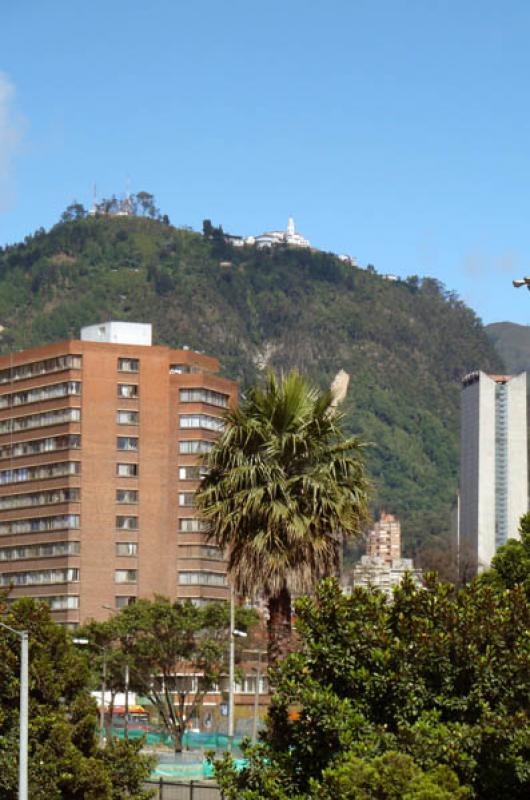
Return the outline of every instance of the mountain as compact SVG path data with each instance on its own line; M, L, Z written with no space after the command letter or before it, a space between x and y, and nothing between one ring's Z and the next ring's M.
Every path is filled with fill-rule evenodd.
M509 373L517 374L525 370L530 371L530 326L517 324L508 322L500 322L487 325L485 329L487 334L494 346L496 350L504 362Z
M434 279L413 277L403 281L388 281L374 271L348 266L332 254L282 246L259 250L254 246L236 247L225 242L221 230L208 226L208 237L152 219L104 215L63 222L0 251L0 352L77 336L80 326L108 319L151 321L157 342L201 350L219 357L227 374L240 380L243 388L253 382L265 366L284 370L296 366L321 385L328 385L341 367L351 374L350 390L343 406L347 428L368 442L367 459L373 483L373 509L397 513L402 518L406 545L410 554L448 531L457 482L460 377L472 369L499 371L505 368L474 312Z

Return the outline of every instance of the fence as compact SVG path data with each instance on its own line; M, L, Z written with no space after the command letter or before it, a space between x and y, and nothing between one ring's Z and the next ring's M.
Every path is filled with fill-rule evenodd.
M183 782L169 782L161 778L157 780L149 780L144 782L144 789L150 790L154 792L153 796L154 800L222 800L222 795L218 786L214 784L197 781Z
M228 750L229 740L226 734L214 732L210 733L199 733L190 731L186 731L183 736L182 743L184 748L189 749L214 750ZM133 729L128 731L128 735L129 739L136 739L145 737L145 743L149 746L161 744L170 747L174 746L171 738L165 731L157 731L153 729ZM112 727L112 735L117 738L124 738L125 734L124 728L118 727ZM233 750L238 750L242 739L242 736L234 736L232 746Z

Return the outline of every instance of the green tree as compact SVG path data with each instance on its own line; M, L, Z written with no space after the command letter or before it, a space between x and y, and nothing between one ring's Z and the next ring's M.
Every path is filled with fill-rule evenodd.
M530 655L530 605L521 587L502 593L476 582L457 592L430 576L421 590L408 580L396 590L391 605L378 591L356 590L350 598L343 597L336 581L323 581L314 597L297 601L297 624L301 642L300 652L291 654L276 669L274 694L261 744L248 750L249 766L235 777L225 761L218 773L226 791L238 789L237 799L298 797L385 797L377 787L385 771L380 757L394 753L411 758L399 761L412 780L403 797L418 783L411 797L438 798L423 786L434 780L440 797L446 797L455 775L471 796L483 800L523 800L530 792L530 699L528 694ZM341 783L355 786L370 776L372 794L347 794Z
M159 596L153 601L142 599L120 611L112 620L110 629L113 640L107 644L114 656L115 672L115 686L123 688L124 664L129 664L131 688L146 696L157 711L163 727L173 741L175 750L180 752L187 721L195 716L203 703L206 693L219 683L226 670L228 651L227 647L228 607L226 603L213 603L203 607L198 607L189 602L172 601ZM256 622L256 612L239 607L236 613L237 625L245 631ZM101 645L101 623L91 623L83 630L94 641Z
M530 599L530 512L521 518L520 525L520 539L509 539L506 544L500 547L492 560L491 569L482 575L480 580L501 590L512 589L518 584L524 587Z
M89 690L90 675L85 660L72 643L67 630L52 621L47 606L25 598L14 603L2 619L15 629L26 629L29 633L29 673L30 691L29 714L29 793L32 800L121 800L126 797L130 800L144 800L150 795L142 790L142 781L151 773L152 760L140 755L138 746L126 744L120 748L99 749L96 734L97 717L96 707ZM0 791L1 800L14 800L17 796L18 711L19 695L19 639L5 631L0 634ZM123 772L127 763L127 775Z
M110 695L110 699L105 717L105 738L109 741L112 737L112 721L116 695L124 690L124 680L126 665L126 654L122 648L119 636L121 629L117 621L117 617L113 615L111 619L102 622L90 621L76 631L76 638L87 638L88 642L86 648L83 647L83 652L89 654L89 664L92 678L91 683L91 688L96 691L100 690L103 674L103 662L105 661L105 679L106 690Z
M315 800L403 800L463 800L470 797L469 790L460 786L457 776L449 769L443 766L425 771L418 767L410 756L398 752L388 751L382 755L368 759L349 754L339 764L324 771L322 783L315 786L315 791L311 793Z
M116 196L114 194L109 198L104 198L96 205L97 212L102 213L108 215L116 214L120 209L120 203Z
M140 191L135 195L135 199L139 207L141 208L143 215L152 218L157 218L159 212L155 204L154 196L148 192Z
M228 552L230 576L236 591L243 596L261 595L269 600L269 658L272 663L286 647L291 627L291 592L310 591L321 577L338 573L342 536L358 535L366 519L367 487L359 440L343 436L342 417L335 407L332 392L316 390L297 370L280 379L269 373L264 386L250 389L240 407L227 413L225 431L204 460L209 470L198 494L198 504L210 526L210 535Z
M81 219L85 217L87 213L85 207L81 204L76 202L72 202L65 210L61 216L61 221L64 222Z

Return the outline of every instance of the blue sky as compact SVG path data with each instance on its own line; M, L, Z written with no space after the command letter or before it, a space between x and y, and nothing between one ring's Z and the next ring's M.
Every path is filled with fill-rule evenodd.
M250 234L284 226L289 213L315 247L353 255L384 273L433 275L460 294L485 321L530 322L530 293L511 288L511 278L530 273L530 106L528 102L530 6L527 2L478 0L230 0L163 0L19 1L1 4L0 20L0 244L16 242L40 226L50 227L74 198L89 206L94 182L101 197L124 192L129 178L132 191L150 190L174 224L199 228L205 216L234 233Z

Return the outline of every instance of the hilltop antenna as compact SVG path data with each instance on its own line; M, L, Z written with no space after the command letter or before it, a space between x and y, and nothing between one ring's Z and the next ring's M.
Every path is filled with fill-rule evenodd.
M97 212L97 190L96 183L94 183L93 190L93 202L92 207L89 213L91 216L95 216Z
M123 205L123 210L126 215L132 215L131 190L131 183L130 176L127 176L126 180L125 193L125 197Z

